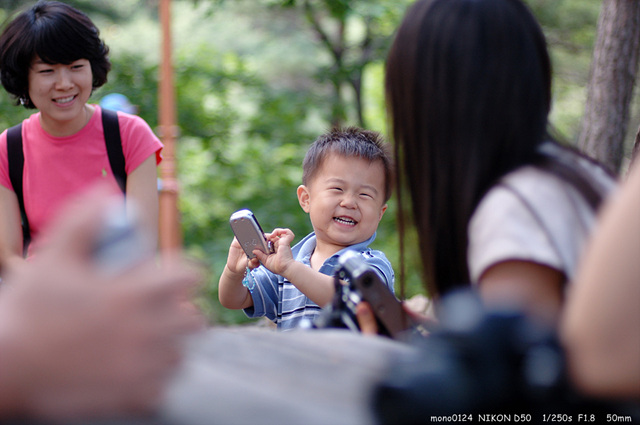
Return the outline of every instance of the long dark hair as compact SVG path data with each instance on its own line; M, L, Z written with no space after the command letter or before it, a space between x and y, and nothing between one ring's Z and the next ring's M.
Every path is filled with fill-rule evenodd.
M540 153L539 147L547 138L547 122L551 101L551 64L542 30L527 7L520 0L418 0L407 12L389 53L386 68L386 87L387 103L394 141L398 172L399 220L402 220L402 178L409 191L413 218L418 232L421 256L427 288L431 295L441 294L459 285L466 285L470 280L467 262L468 223L482 196L505 174L525 164L537 165L552 172L556 165L553 159ZM582 180L570 171L568 180Z

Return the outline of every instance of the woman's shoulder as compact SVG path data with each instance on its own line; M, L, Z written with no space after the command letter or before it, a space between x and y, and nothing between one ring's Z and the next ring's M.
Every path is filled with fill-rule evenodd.
M9 128L14 127L18 125L27 126L28 128L32 128L36 127L39 129L41 128L40 123L40 112L35 112L21 121L12 125L8 128L3 131L3 133L7 133L6 132Z
M128 113L127 112L111 110L108 110L117 114L118 122L120 129L121 134L124 135L141 131L144 132L152 132L151 128L147 122L141 117L137 115ZM97 113L102 114L106 110L99 105L93 105Z
M581 205L583 196L579 187L557 174L543 168L531 165L526 165L513 170L501 178L487 193L484 198L490 198L496 194L509 194L513 197L523 198L534 204L540 204L554 210L554 201L571 199ZM617 188L617 180L596 162L576 154L574 157L568 157L561 158L560 163L562 167L573 168L573 172L580 175L582 180L604 199ZM562 202L559 206L564 206Z
M10 129L18 126L22 126L22 130L23 132L26 125L27 131L32 134L36 129L40 135L41 128L39 118L40 113L38 112L31 115L18 123L14 124L9 127L4 129L0 134L0 149L6 150L8 133Z
M549 141L541 145L540 152L550 157L554 158L556 162L566 168L572 169L583 176L595 187L602 193L606 193L616 187L618 182L616 177L606 169L603 164L574 148L565 146L558 143Z
M532 261L562 270L567 276L571 277L581 248L596 220L596 213L582 194L570 183L550 172L532 165L527 165L516 169L502 177L484 196L475 210L469 222L469 254L470 272L475 279L489 266L505 259L518 259ZM587 161L585 165L590 181L601 182L604 186L614 187L616 182L595 163Z
M531 165L527 165L518 168L503 176L497 183L492 186L482 198L478 208L484 205L508 205L513 203L518 204L527 203L544 204L548 205L551 200L560 196L564 197L570 189L568 184L564 182L558 177L550 173Z
M532 166L525 166L513 171L506 175L486 193L473 213L468 225L469 244L467 252L470 276L474 282L492 265L508 260L530 261L563 271L568 276L572 275L573 269L572 261L567 261L564 241L573 241L578 239L573 235L584 233L589 225L584 226L581 216L589 211L586 207L578 207L564 185L555 177ZM563 241L561 248L555 240L556 235Z

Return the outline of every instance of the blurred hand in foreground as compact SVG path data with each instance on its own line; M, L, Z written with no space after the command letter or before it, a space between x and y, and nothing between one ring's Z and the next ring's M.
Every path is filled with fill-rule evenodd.
M47 245L34 260L5 277L0 293L0 417L32 417L58 421L74 418L87 418L144 414L151 412L160 403L167 380L180 361L182 338L202 326L202 317L183 307L186 294L191 293L200 278L200 272L177 253L163 259L161 264L150 258L115 275L103 274L91 255L109 198L102 189L95 189L67 208L52 228Z

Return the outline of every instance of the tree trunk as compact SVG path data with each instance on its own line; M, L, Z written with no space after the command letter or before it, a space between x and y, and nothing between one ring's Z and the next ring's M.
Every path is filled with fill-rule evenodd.
M624 140L628 125L630 104L635 78L637 73L640 44L640 0L604 0L598 21L597 36L588 86L586 105L578 145L589 155L601 161L614 172L618 172L622 163L624 151Z

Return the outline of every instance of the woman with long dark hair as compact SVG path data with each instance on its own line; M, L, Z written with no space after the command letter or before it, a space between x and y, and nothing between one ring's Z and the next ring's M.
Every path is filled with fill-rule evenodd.
M437 297L459 286L478 284L481 295L489 302L509 302L526 308L533 313L555 322L561 306L566 283L571 280L582 248L594 224L599 203L615 185L614 179L595 162L553 140L548 131L548 116L551 105L551 66L544 35L532 14L520 0L418 0L408 11L392 45L386 67L386 88L388 109L398 161L399 194L405 186L411 199L412 214L418 233L425 281L430 295Z

